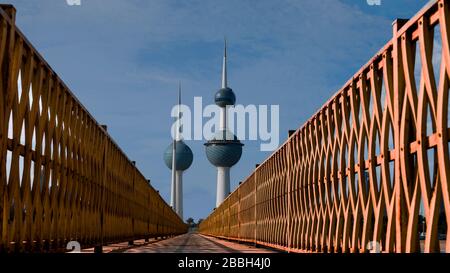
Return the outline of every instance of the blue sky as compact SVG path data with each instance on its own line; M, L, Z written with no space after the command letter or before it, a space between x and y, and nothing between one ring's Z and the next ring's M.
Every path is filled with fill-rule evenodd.
M165 199L169 201L171 173L163 161L163 152L170 142L171 110L174 103L179 80L183 86L183 103L192 106L194 96L202 96L204 104L212 102L214 94L220 86L221 66L224 35L229 41L229 65L228 80L236 95L238 104L280 105L280 143L286 139L288 130L298 128L392 37L391 23L396 18L410 18L429 0L382 0L381 6L368 6L365 0L201 0L185 1L163 0L82 0L82 6L68 6L65 0L9 0L17 9L17 25L79 99L101 124L107 124L110 134L132 160L136 160L138 168L149 178ZM215 206L216 171L206 158L202 141L188 141L194 153L194 163L184 176L184 217L205 218ZM231 171L232 190L250 174L256 165L271 154L260 150L258 141L244 141L244 151L241 160Z

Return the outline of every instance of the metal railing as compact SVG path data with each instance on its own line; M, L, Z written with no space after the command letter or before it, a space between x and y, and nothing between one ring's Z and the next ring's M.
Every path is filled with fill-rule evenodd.
M68 241L78 241L82 247L103 245L112 242L174 235L186 232L187 226L164 201L108 134L105 128L98 124L15 25L15 8L9 5L0 5L0 110L0 211L0 251L63 251Z
M364 66L313 116L243 182L200 226L200 231L204 234L274 247L293 252L368 252L374 246L383 252L450 252L449 228L450 212L449 104L450 62L450 0L431 1L411 20L396 20L393 25L393 38Z

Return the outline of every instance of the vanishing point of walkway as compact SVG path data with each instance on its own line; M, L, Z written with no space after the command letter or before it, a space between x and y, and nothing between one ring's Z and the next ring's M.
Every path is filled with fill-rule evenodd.
M141 246L131 248L122 252L127 253L273 253L273 250L262 248L257 248L249 245L236 243L198 234L199 233L188 233L176 237L151 243Z

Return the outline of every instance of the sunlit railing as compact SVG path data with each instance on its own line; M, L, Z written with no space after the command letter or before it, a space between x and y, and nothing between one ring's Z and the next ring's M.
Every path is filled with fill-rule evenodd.
M9 5L0 5L0 110L0 168L0 251L57 251L64 250L68 241L78 241L82 247L96 246L112 242L174 235L186 232L188 228L166 203L111 138L104 127L100 126L76 98L15 25L15 9Z
M271 156L252 173L200 226L200 231L205 234L260 244L296 252L363 252L379 250L385 252L450 252L449 228L450 212L449 106L450 52L449 48L450 14L450 0L431 1L411 20L396 20L393 25L393 38L336 94Z

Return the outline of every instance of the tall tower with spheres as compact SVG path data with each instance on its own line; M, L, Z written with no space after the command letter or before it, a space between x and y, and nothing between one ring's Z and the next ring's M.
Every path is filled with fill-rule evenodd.
M215 95L215 102L220 108L220 125L218 129L215 133L212 139L205 143L207 157L210 163L217 167L217 183L216 206L217 207L223 202L230 192L230 168L236 164L240 160L242 153L242 144L233 133L229 131L227 119L227 107L235 106L236 98L232 89L228 87L227 78L227 44L225 40L222 73L222 85Z

